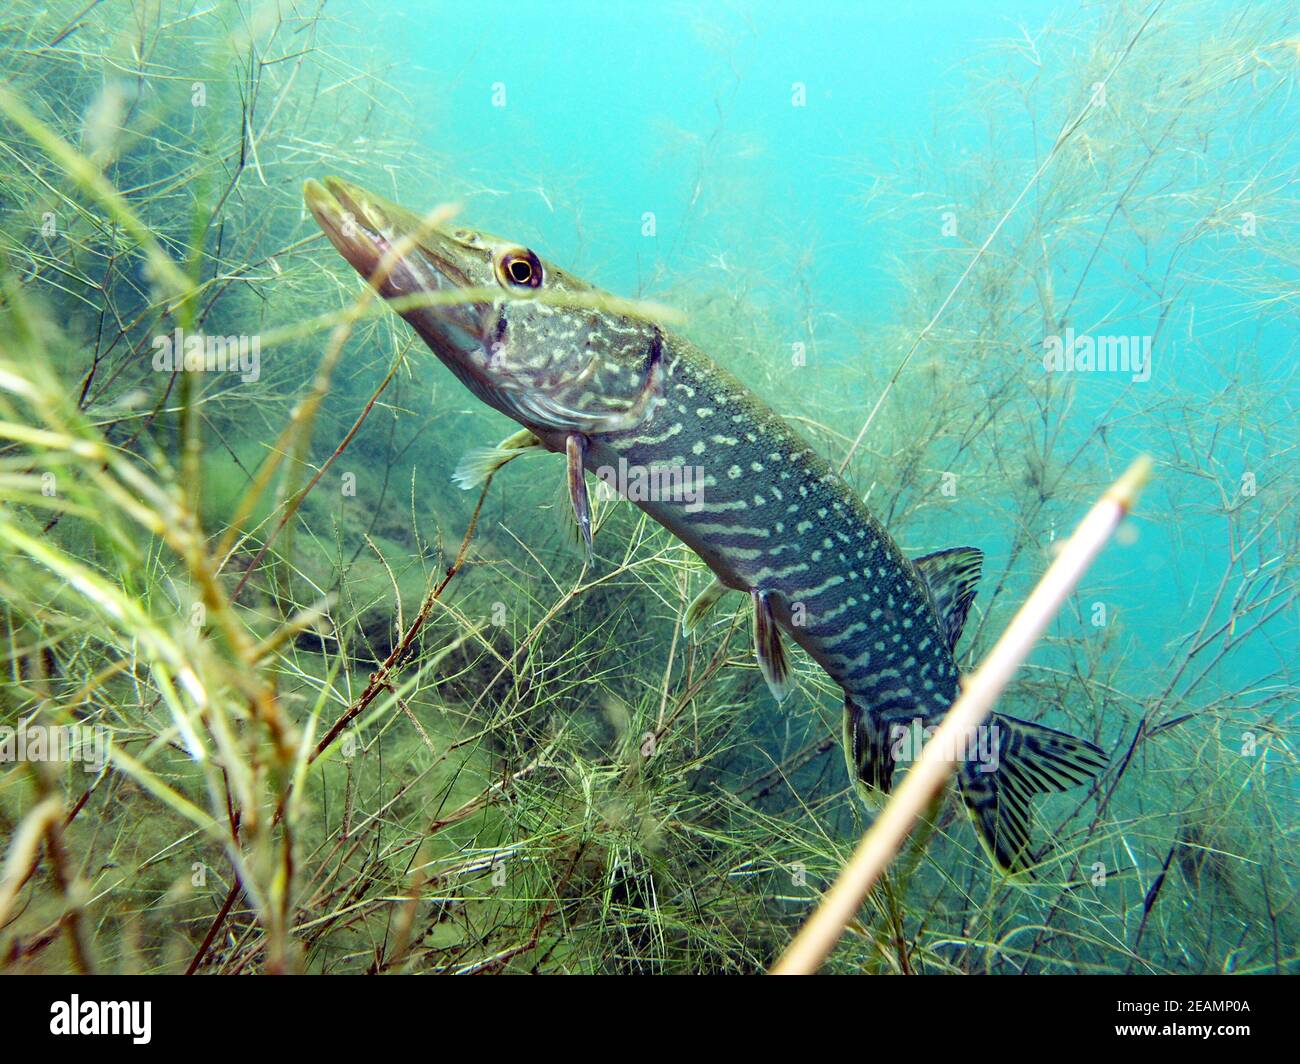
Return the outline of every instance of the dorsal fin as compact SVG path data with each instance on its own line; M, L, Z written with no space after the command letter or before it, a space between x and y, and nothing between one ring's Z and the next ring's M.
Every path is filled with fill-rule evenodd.
M976 547L958 547L935 552L914 560L914 564L928 587L938 616L947 636L950 650L955 650L980 576L983 553Z

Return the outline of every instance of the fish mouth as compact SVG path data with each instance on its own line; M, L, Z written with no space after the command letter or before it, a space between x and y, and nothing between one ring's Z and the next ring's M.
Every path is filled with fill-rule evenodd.
M323 181L309 180L304 184L304 201L322 231L346 261L387 300L401 300L425 294L474 287L476 272L472 259L446 233L414 213L339 178L326 176ZM397 308L443 359L454 358L482 345L491 308L487 304L470 302L420 307L417 300L406 300L410 305Z
M391 249L391 245L374 224L366 225L367 214L357 212L361 204L353 197L349 186L335 178L327 177L323 183L308 179L304 187L304 200L320 228L339 252L359 274L369 279L375 276L383 255Z

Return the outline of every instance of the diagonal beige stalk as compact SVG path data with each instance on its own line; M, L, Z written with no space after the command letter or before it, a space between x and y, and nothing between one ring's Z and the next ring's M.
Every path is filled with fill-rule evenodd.
M1090 510L977 671L964 684L962 692L892 798L863 837L850 860L803 928L771 970L771 974L812 974L821 966L885 867L892 860L919 817L957 765L948 752L964 750L1019 667L1076 584L1132 506L1151 473L1151 460L1145 456L1138 459Z

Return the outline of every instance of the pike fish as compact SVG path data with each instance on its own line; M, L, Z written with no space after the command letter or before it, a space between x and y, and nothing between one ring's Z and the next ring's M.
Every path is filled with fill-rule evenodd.
M592 524L585 473L612 469L693 470L695 493L652 493L634 502L698 554L717 578L688 608L684 625L692 629L727 591L743 592L752 602L754 647L759 669L778 701L789 693L792 674L782 635L799 644L844 691L843 747L850 779L869 801L890 790L901 737L938 723L958 694L959 674L954 652L979 579L982 553L972 546L956 547L913 559L907 558L853 490L805 440L740 382L687 342L519 244L469 229L435 224L352 184L329 178L305 185L305 202L331 243L478 398L523 427L496 447L470 453L455 473L459 484L470 488L522 453L539 450L563 455L576 528L590 553ZM1104 768L1107 757L1091 742L1035 723L995 713L980 757L962 756L957 786L990 858L1009 873L1027 872L1038 859L1030 842L1031 798L1085 783Z

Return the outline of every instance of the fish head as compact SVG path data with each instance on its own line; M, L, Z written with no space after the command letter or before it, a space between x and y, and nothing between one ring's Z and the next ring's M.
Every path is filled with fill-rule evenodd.
M304 201L334 247L420 335L429 347L481 398L524 423L544 431L597 431L635 422L654 408L645 400L653 388L662 338L656 325L619 311L617 302L518 243L418 215L346 181L331 177L305 184Z

